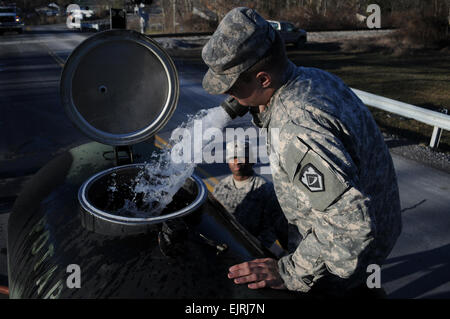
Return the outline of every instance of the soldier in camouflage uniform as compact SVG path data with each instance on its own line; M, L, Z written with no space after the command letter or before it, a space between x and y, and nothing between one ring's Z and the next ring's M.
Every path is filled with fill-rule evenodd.
M228 277L238 284L246 284L253 289L267 287L307 292L326 290L348 291L353 287L365 285L367 266L371 264L381 265L391 251L401 231L401 219L398 187L392 160L381 134L369 111L352 91L337 77L327 72L313 68L297 67L287 59L284 46L279 36L270 25L253 10L246 8L235 8L226 15L202 51L202 56L209 69L203 80L203 86L210 94L230 94L242 105L251 107L255 123L268 129L279 128L279 139L268 139L267 144L276 194L281 207L288 221L298 229L298 244L294 251L278 260L263 258L230 267Z
M244 142L237 141L227 143L227 153L226 158L232 174L224 178L216 186L213 193L214 197L223 205L226 210L236 218L239 223L243 226L254 236L259 239L264 246L268 248L277 255L283 254L283 251L279 245L287 246L287 222L282 212L273 189L273 185L261 176L255 173L253 169L254 164L250 162L250 148L248 142Z

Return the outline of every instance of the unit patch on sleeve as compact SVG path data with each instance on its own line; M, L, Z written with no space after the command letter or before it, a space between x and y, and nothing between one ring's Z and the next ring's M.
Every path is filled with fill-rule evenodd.
M304 192L308 197L312 208L323 211L334 202L348 189L349 185L343 177L339 175L332 165L312 150L309 150L298 165L300 168L294 177L293 184L299 187L299 190Z
M322 173L313 165L311 164L306 164L302 169L299 175L301 181L307 188L309 190L312 192L320 192L325 191L324 181L324 177Z

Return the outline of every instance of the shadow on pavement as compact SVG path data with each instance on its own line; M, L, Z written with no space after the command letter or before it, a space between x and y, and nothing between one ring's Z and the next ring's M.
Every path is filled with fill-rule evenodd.
M386 261L384 265L397 264L383 270L383 281L388 282L412 275L419 272L424 274L417 276L407 284L389 294L389 298L416 298L421 296L432 290L450 282L450 244L427 251L391 258ZM450 298L450 291L445 291L427 295L423 298Z

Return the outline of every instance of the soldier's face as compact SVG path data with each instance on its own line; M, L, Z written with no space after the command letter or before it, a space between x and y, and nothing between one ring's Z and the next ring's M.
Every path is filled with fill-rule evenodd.
M250 77L250 81L247 82L239 78L229 91L226 92L237 100L241 105L246 106L253 106L266 105L270 100L270 98L273 92L262 84L264 80L257 76Z
M247 159L243 158L233 158L235 159L229 161L228 164L231 171L233 175L238 176L249 176L253 175L253 164L248 161Z

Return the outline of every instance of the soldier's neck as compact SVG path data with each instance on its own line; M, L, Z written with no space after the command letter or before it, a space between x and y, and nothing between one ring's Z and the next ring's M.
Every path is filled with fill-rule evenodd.
M233 179L237 181L243 181L247 180L252 177L252 175L248 176L233 175Z
M289 59L283 70L282 70L276 74L273 74L273 84L271 88L272 90L270 98L267 104L263 106L264 105L259 105L260 111L260 112L264 111L266 108L270 106L270 103L273 97L278 91L282 86L284 86L291 76L293 69L294 65Z

